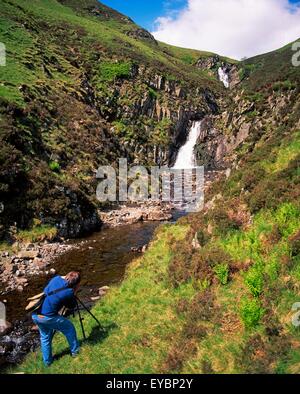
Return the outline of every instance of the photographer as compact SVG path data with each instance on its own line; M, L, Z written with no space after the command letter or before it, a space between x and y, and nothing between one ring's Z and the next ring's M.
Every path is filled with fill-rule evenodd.
M52 341L55 331L59 331L65 335L69 345L72 357L76 357L79 351L79 344L78 342L75 328L72 322L59 314L59 311L63 308L74 309L76 306L76 300L75 296L80 284L80 272L70 272L65 277L57 276L50 281L44 290L45 298L42 305L39 310L35 312L32 316L33 321L39 328L43 358L45 365L50 366L53 361L52 352Z

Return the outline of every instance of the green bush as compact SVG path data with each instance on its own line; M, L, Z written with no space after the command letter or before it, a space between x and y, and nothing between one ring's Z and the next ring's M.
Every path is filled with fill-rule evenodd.
M51 171L58 173L59 173L61 169L60 164L56 161L51 161L49 164L49 169L50 167Z
M149 96L153 99L154 99L158 98L158 94L154 89L149 87Z
M255 298L253 299L243 299L241 303L240 310L240 317L246 329L247 328L252 328L258 325L258 324L264 313L264 311L259 300Z
M99 70L99 74L102 81L111 82L118 78L128 78L130 77L131 69L131 63L129 62L104 62L100 65Z
M263 283L264 283L262 271L260 267L255 266L251 268L250 268L248 272L245 275L245 283L254 297L259 297L263 290Z
M273 88L274 91L285 91L294 89L297 86L289 80L284 80L286 81L281 81L274 83Z
M229 272L229 268L228 264L224 263L226 264L218 264L214 269L214 271L218 279L222 285L226 285L228 282Z

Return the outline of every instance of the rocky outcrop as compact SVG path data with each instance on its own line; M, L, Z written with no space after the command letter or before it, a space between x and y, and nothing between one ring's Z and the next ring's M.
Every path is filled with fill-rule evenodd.
M214 55L212 56L202 57L198 59L197 64L196 62L196 67L202 70L210 70L215 69L218 65L220 61L220 57L218 55Z
M129 36L139 40L140 39L152 42L153 43L156 45L158 45L158 44L153 35L146 30L142 28L138 28L136 29L132 29L125 33Z
M229 164L228 156L242 143L246 140L250 132L251 123L242 123L239 128L236 134L225 134L216 127L215 122L216 118L212 116L207 116L202 123L201 129L196 148L195 147L197 161L199 165L204 165L208 169L221 169L225 167Z
M114 210L107 212L100 212L100 215L105 227L116 227L116 226L132 224L140 222L153 221L168 221L172 219L172 207L168 204L160 202L146 202L146 203L133 206L121 206Z
M238 85L241 81L239 71L240 70L238 65L224 60L217 55L212 55L214 56L200 57L195 66L200 69L209 71L217 77L218 77L218 72L219 68L222 68L223 72L228 75L229 88L232 89Z
M258 139L270 128L278 123L278 118L283 122L290 122L289 113L297 111L296 104L293 104L295 97L293 97L294 92L287 92L279 95L272 93L267 98L259 97L262 101L257 103L258 98L256 96L252 101L250 97L244 95L244 92L240 92L232 97L232 103L222 114L216 115L207 115L202 122L201 126L201 130L195 150L197 161L199 165L204 165L208 169L222 169L230 167L235 161L237 148L241 146L246 140L251 144L255 144Z

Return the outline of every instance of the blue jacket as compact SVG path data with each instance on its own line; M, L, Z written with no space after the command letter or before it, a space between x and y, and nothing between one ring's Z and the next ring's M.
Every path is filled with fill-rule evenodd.
M50 280L50 281L46 287L45 286L44 292L46 296L41 308L39 314L50 317L58 315L58 312L64 307L71 309L75 308L76 304L76 300L73 289L69 288L67 281L60 276L57 276ZM51 292L62 288L65 287L65 290L59 291L58 293L48 296L46 295Z

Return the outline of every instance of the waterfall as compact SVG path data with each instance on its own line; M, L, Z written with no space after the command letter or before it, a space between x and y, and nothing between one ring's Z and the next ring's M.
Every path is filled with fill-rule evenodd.
M175 164L173 168L176 169L191 169L195 167L196 166L196 162L194 152L194 148L195 146L200 133L201 121L196 121L198 122L194 122L189 132L189 134L186 142L179 150Z
M227 88L229 88L229 76L226 72L226 69L222 67L219 67L218 72L219 78L222 83L223 81L224 86Z

